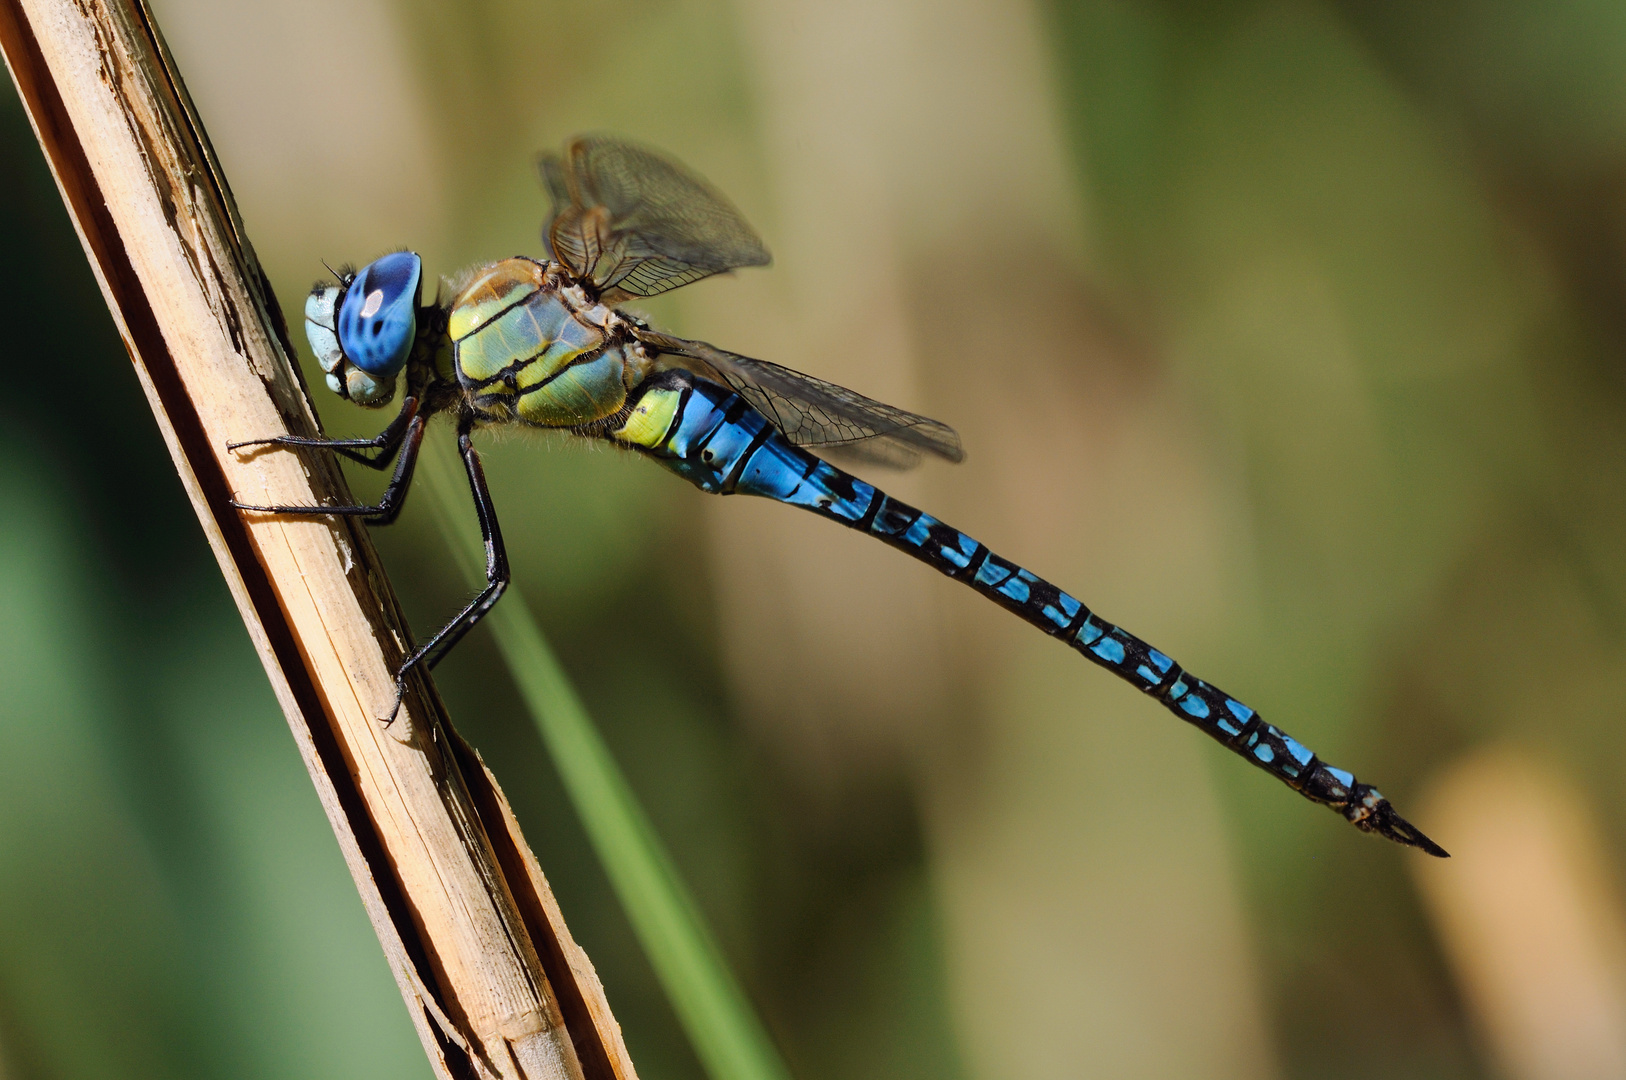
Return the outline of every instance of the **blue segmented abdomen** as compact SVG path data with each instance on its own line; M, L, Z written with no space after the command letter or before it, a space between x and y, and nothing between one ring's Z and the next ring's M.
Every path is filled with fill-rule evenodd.
M1332 767L1235 698L1186 672L1176 661L1126 631L1094 614L1080 601L1026 569L996 556L984 544L787 442L765 418L736 393L684 371L662 371L644 382L625 421L606 436L641 450L706 491L757 495L799 506L876 537L964 583L1164 704L1172 712L1310 799L1336 809L1358 827L1441 856L1446 853L1398 815L1383 796L1345 770Z

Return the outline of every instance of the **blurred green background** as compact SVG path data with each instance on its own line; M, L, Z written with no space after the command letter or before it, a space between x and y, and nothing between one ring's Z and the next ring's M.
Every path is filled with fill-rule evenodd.
M532 152L582 130L608 129L661 146L729 191L775 251L776 267L697 285L639 307L662 324L941 417L963 433L969 462L877 480L1066 587L1384 792L1457 857L1443 864L1357 834L986 602L889 550L779 506L705 497L646 463L560 437L495 435L484 444L518 577L798 1078L1614 1077L1626 1074L1626 787L1620 779L1626 641L1626 7L1593 0L1198 4L997 0L637 0L154 2L286 311L323 269L409 244L436 274L540 247ZM0 100L0 303L8 329L0 425L0 1077L426 1077L426 1064L282 720L193 517L19 105ZM502 779L647 1080L702 1076L483 631L436 672L455 719ZM422 498L377 541L418 627L439 625L463 591ZM384 418L322 399L330 432L374 431Z

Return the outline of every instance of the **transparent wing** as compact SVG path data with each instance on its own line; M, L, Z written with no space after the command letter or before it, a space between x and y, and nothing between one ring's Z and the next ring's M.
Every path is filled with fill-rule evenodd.
M897 468L917 465L924 452L958 463L965 457L956 432L941 422L881 403L840 386L779 365L728 352L707 344L642 329L636 332L642 341L662 352L692 361L684 365L725 383L767 416L790 441L801 446L831 449L847 459Z
M593 281L611 302L627 296L651 296L735 267L767 265L770 254L736 208L705 182L655 151L604 136L583 136L569 142L562 155L542 154L538 165L554 206L543 234L552 254L579 276Z

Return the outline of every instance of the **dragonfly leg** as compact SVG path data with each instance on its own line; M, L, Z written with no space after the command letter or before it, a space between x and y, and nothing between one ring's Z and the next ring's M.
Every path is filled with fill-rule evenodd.
M409 488L427 422L423 415L414 415L405 426L399 454L395 460L395 471L377 505L303 506L246 504L234 501L232 505L237 509L272 514L310 516L359 516L367 518L370 523L384 525L393 523L399 515Z
M486 551L486 586L458 615L404 661L397 673L395 703L384 723L392 722L399 711L405 691L406 675L417 665L431 670L498 602L512 579L502 534L479 456L472 443L470 419L464 419L459 426L459 451L464 463Z
M263 439L250 440L228 444L226 449L234 451L244 448L260 446L295 447L330 449L343 457L373 469L382 470L388 467L397 450L402 444L412 421L419 412L419 398L409 395L403 401L400 411L378 436L371 438L325 439L286 435ZM378 452L370 456L363 452L369 450Z

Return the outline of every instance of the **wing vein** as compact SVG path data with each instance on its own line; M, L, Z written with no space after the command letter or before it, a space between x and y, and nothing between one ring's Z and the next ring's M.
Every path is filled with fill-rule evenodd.
M882 403L836 384L779 365L733 353L708 344L641 329L637 336L660 352L699 363L701 373L727 384L767 417L795 445L842 450L844 455L874 464L900 468L913 467L926 452L955 463L965 458L958 435L947 424Z

